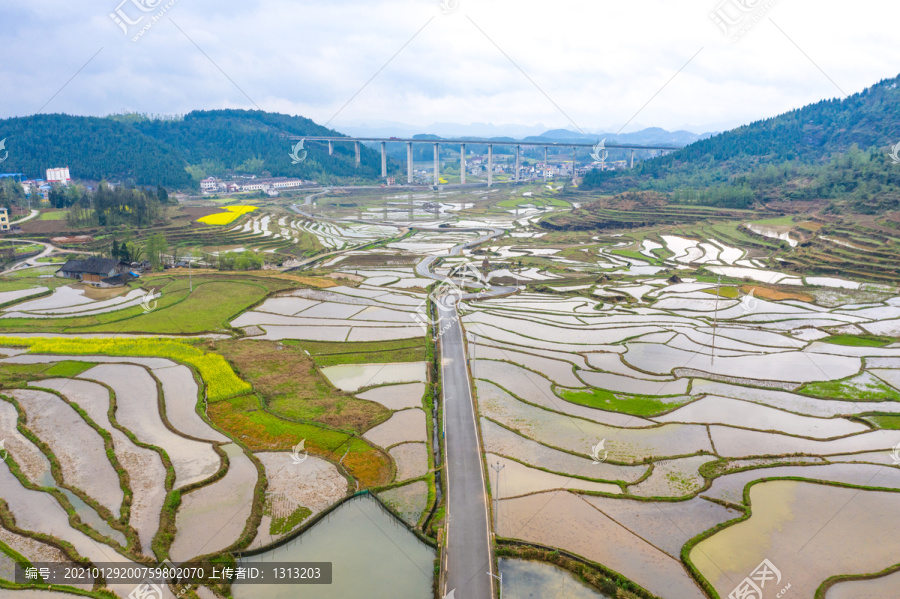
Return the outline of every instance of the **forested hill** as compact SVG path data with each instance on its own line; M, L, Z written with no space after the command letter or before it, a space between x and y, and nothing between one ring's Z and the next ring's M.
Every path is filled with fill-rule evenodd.
M380 159L376 152L362 148L362 167L356 168L353 144L336 144L332 157L323 144L307 144L308 158L295 166L289 156L292 143L284 138L284 134L316 136L342 136L338 132L318 125L306 118L258 111L216 110L191 112L183 117L156 119L133 114L103 118L51 114L0 120L0 139L6 139L7 160L2 163L2 172L22 172L31 178L43 178L46 168L68 166L74 178L96 180L106 179L140 185L161 185L177 189L196 187L198 181L206 176L233 173L349 182L372 180L380 176Z
M380 177L380 156L374 151L363 147L361 151L361 166L356 168L354 147L351 143L334 144L334 155L329 155L325 144L307 142L304 148L308 150L307 160L295 165L289 155L293 143L285 139L283 135L339 137L341 133L316 124L310 119L260 111L230 110L193 111L180 120L142 120L134 124L135 128L147 135L177 149L196 176L220 175L230 172L296 177L307 179L339 178L347 180L370 180Z
M73 177L81 179L100 180L105 178L149 185L161 184L168 187L178 188L191 186L192 181L182 157L171 147L145 135L131 126L103 118L50 114L0 120L0 138L6 139L5 147L9 157L2 163L2 172L23 173L30 178L44 178L47 168L69 166Z
M649 189L675 193L679 201L694 199L702 203L738 206L751 200L788 199L847 198L858 208L875 210L896 209L900 202L900 169L890 158L889 149L900 141L900 77L885 80L845 99L826 100L701 140L671 154L641 163L634 171L592 172L585 177L583 188L614 192L638 189Z

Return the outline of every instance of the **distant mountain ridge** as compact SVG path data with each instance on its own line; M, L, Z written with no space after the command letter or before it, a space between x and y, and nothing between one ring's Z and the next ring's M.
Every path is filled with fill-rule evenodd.
M651 127L629 133L606 133L588 134L562 129L558 129L547 131L538 136L527 137L523 141L581 141L594 143L602 139L606 139L607 143L613 143L647 145L670 145L678 147L685 146L700 140L708 138L716 134L712 132L697 134L685 130L671 131L656 127Z

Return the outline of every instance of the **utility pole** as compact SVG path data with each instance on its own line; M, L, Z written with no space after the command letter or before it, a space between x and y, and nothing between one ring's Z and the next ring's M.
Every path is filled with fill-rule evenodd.
M715 344L717 329L717 321L719 300L719 296L721 280L721 275L719 275L717 279L716 294L716 298L714 316L713 334L712 347L712 362L714 362L715 354Z
M500 471L504 469L505 465L500 464L500 462L498 461L490 467L495 470L497 474L496 476L495 483L496 491L494 495L495 509L495 531L499 529L499 495L500 497L499 477Z
M475 376L475 364L476 360L477 342L477 334L473 332L473 343L472 354L471 367L473 379Z
M498 588L498 599L502 599L502 577L503 579L502 571L499 575L494 575L494 574L490 572L486 572L492 577L499 581Z

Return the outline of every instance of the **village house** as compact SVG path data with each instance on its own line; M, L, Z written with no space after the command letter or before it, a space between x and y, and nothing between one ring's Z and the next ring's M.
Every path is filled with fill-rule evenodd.
M69 260L56 272L56 276L74 279L96 286L104 287L124 285L129 280L136 277L130 274L130 265L119 260L110 258L91 257L85 260Z

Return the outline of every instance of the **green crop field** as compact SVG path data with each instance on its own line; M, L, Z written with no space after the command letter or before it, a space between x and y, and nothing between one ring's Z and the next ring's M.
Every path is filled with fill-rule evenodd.
M654 416L674 409L690 400L678 402L667 401L655 397L615 393L602 389L593 388L584 390L562 390L557 393L561 398L576 404L638 416Z
M291 281L272 278L220 275L201 275L193 277L194 291L190 292L188 277L140 279L137 283L147 287L160 283L162 296L156 300L156 308L146 314L141 305L94 315L43 319L21 318L0 319L0 331L91 332L167 334L183 334L216 331L229 328L229 321L246 309L264 299L269 293L292 287ZM52 279L60 284L71 281ZM41 284L44 280L39 278L36 284Z

